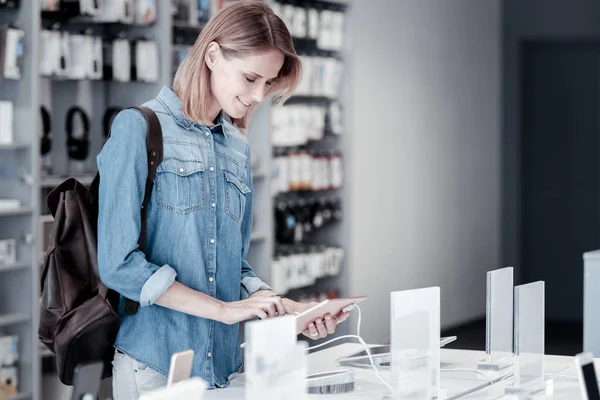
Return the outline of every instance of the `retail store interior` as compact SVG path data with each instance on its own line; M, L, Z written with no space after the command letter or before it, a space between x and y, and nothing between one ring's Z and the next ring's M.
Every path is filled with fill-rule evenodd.
M467 350L490 354L490 272L512 266L514 286L544 281L541 334L543 355L573 357L587 351L600 358L600 252L600 178L600 3L591 1L491 0L265 0L287 25L303 65L302 79L295 93L281 105L266 100L255 113L246 134L252 153L253 226L247 259L257 275L283 297L306 303L366 295L360 306L360 336L368 344L390 344L394 312L392 292L439 287L439 337L457 336L441 350L443 368L445 351ZM154 99L163 87L171 87L178 67L211 17L236 0L0 0L0 400L70 400L73 389L59 380L55 353L39 341L40 297L54 219L47 204L47 195L70 176L89 186L97 173L97 156L109 136L111 124L119 111ZM444 373L438 378L439 398L493 398L474 389L458 395ZM354 311L332 337L313 341L299 334L298 340L318 344L340 335L355 334L358 315ZM99 399L112 399L110 379L101 383ZM510 344L519 342L511 324ZM322 354L343 342L328 344ZM518 321L517 295L513 312ZM501 377L490 388L509 380Z

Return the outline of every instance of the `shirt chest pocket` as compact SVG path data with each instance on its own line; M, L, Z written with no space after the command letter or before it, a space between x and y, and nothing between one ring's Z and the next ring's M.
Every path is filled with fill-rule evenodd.
M203 208L205 200L205 185L204 166L201 161L191 160L182 160L175 158L165 158L162 163L158 166L156 178L157 190L157 200L160 207L182 214L186 214Z
M226 214L239 223L241 223L244 214L246 203L246 194L250 193L251 189L241 180L234 174L228 171L224 170L225 178L225 210Z

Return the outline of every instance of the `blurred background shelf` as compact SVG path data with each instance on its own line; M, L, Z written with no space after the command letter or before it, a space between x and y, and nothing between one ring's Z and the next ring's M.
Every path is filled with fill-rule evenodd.
M21 313L13 313L15 314L10 314L0 315L0 327L6 327L19 324L25 323L31 320L31 316Z
M6 265L0 264L0 273L5 272L15 271L22 270L30 269L31 268L31 264L18 263L10 265Z
M28 207L23 207L19 208L2 210L0 208L0 217L20 216L25 215L32 214L34 210L32 208Z

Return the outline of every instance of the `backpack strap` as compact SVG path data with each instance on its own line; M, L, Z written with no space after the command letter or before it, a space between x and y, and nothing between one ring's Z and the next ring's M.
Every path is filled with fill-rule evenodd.
M137 110L143 114L146 120L147 129L146 140L146 145L148 165L148 173L145 186L145 192L143 202L141 208L141 227L140 236L138 241L140 250L144 252L146 244L147 224L146 222L147 210L154 184L154 180L158 165L163 161L163 137L160 122L156 114L149 107L128 107ZM129 314L136 314L139 304L129 299L126 299L125 311Z

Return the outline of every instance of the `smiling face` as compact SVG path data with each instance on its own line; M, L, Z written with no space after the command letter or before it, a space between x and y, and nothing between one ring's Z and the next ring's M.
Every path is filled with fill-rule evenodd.
M230 57L225 57L217 43L212 42L206 54L206 63L211 72L211 89L213 100L209 112L212 117L216 117L222 108L231 118L241 118L245 116L251 107L263 101L274 80L278 75L284 63L284 56L282 52L274 49L261 53L246 56L242 58Z

